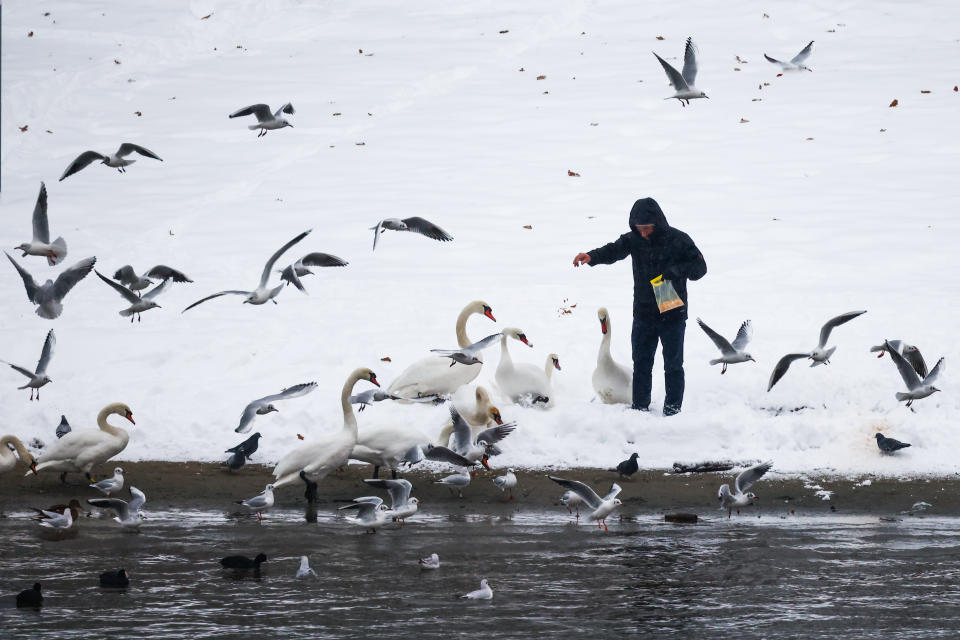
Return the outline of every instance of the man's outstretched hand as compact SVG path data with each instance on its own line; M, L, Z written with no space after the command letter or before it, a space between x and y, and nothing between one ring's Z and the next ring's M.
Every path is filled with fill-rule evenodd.
M586 253L578 253L574 259L573 264L575 267L579 267L582 264L589 264L592 258Z

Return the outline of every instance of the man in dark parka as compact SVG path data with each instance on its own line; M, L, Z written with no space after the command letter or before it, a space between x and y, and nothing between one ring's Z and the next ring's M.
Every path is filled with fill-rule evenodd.
M628 256L632 257L634 284L632 343L634 369L632 397L634 409L648 410L651 394L653 363L658 340L662 345L665 375L665 398L663 412L666 416L677 414L681 409L684 390L683 345L687 312L687 280L698 280L706 274L707 268L701 253L688 235L670 226L657 202L650 197L635 201L629 216L629 231L615 241L586 253L579 253L574 260L574 266L612 264ZM661 274L672 283L684 304L661 314L650 281Z

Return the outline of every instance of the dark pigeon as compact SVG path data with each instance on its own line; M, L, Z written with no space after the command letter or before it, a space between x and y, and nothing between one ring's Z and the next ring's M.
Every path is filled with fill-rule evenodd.
M258 442L261 436L260 432L256 432L247 439L234 447L225 451L234 454L226 461L223 464L232 470L240 469L258 448Z
M259 571L260 564L268 560L266 554L260 553L253 559L240 555L228 556L223 558L218 562L226 569L249 570L251 569Z
M35 583L31 589L25 590L17 594L16 599L16 608L35 608L39 609L43 604L43 597L41 593L41 587L40 583Z
M619 475L620 479L631 476L638 471L639 467L637 460L638 456L638 453L633 453L630 458L619 463L615 469L610 469L610 471L616 471Z
M877 433L876 438L878 447L884 454L891 454L900 449L906 448L911 446L911 444L902 442L892 438L885 437L882 433Z
M63 416L62 414L60 423L56 429L56 435L58 439L61 438L68 433L72 431L71 425L68 422L64 414Z
M124 569L120 569L115 571L108 571L104 572L99 575L99 583L101 587L121 588L129 587L129 579Z

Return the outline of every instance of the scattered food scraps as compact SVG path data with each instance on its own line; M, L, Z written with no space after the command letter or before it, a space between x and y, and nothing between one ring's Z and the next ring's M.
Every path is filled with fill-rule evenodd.
M120 65L121 63L122 62L117 59L115 59L113 60L116 65Z
M538 75L536 78L536 80L542 80L546 79L546 76L544 75Z
M523 225L524 230L525 229L532 230L532 225Z
M741 117L740 122L741 123L747 123L750 121Z
M31 31L28 33L28 37L32 37L34 36L34 32L32 31Z
M929 94L932 92L929 90L921 90L920 93L923 94Z
M894 99L889 105L889 107L894 107L898 106L898 99Z
M663 36L659 36L659 35L655 37L657 40L662 41L665 39Z
M391 358L388 356L384 357L383 356L380 360L384 362L392 362Z
M567 173L569 177L580 177L580 174L569 169Z
M500 30L499 32L500 34L504 34L509 33L509 30Z
M139 117L143 116L142 115L142 112L140 111L135 111L134 113Z
M25 126L19 127L19 128L21 132L26 132L28 129L29 125L23 125Z
M199 19L203 20L206 20L210 18L213 14L212 11L211 13L204 16Z

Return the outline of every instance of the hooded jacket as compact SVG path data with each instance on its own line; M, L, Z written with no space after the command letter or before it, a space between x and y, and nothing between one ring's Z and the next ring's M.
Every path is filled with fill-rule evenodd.
M635 202L629 214L629 231L615 241L588 252L591 267L600 264L612 264L630 255L632 259L634 279L634 319L650 321L654 320L667 321L687 319L687 280L698 280L706 274L707 269L703 256L687 234L670 226L658 203L653 198L643 198ZM658 307L650 281L661 274L673 284L684 305L661 314ZM644 239L634 225L654 224L654 232Z

